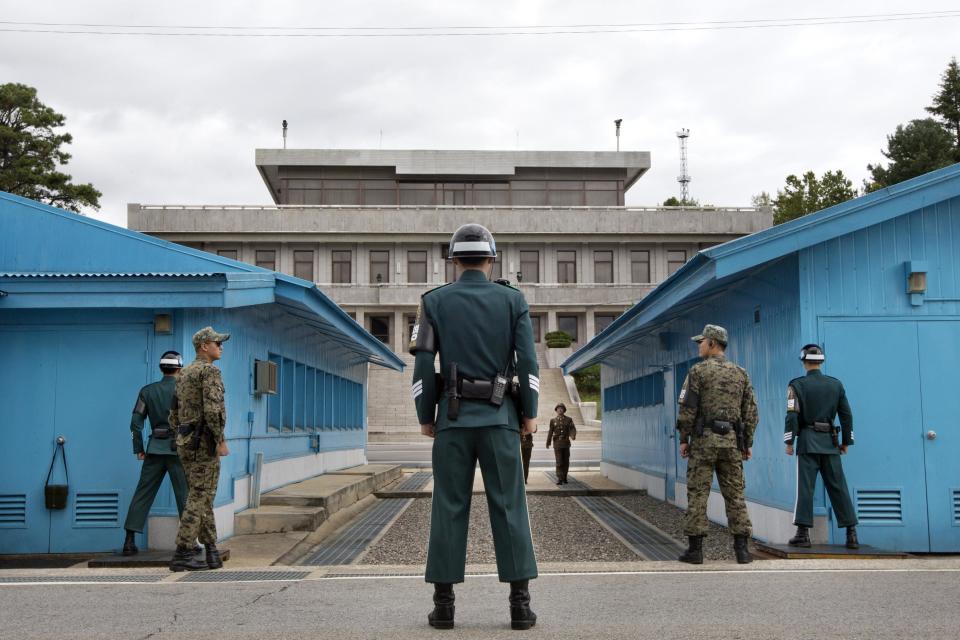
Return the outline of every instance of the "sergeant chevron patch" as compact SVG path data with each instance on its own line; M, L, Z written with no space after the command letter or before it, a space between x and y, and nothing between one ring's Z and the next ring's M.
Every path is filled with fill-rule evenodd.
M528 374L529 385L533 391L539 392L540 379L532 374Z
M411 390L411 395L414 400L423 393L422 385L423 384L422 380L418 380L413 383Z

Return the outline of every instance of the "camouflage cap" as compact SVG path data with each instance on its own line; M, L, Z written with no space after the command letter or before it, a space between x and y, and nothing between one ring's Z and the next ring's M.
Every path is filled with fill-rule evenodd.
M230 333L217 333L212 327L208 326L196 332L193 336L192 341L195 349L199 349L202 344L208 342L224 342L230 339Z
M718 325L707 324L700 334L691 338L695 342L700 342L706 339L711 339L724 344L728 344L728 333L726 329Z

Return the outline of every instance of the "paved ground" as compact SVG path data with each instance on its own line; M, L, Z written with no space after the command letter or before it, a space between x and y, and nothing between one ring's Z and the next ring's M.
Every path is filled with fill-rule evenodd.
M408 467L431 466L431 456L432 440L424 438L423 441L415 442L381 443L367 443L367 456L370 463L386 463L401 464ZM571 450L571 463L575 466L599 466L600 460L600 442L595 442L575 443ZM539 467L553 467L555 463L554 451L541 444L533 450L532 465Z
M533 603L541 622L523 637L561 638L754 639L861 638L954 638L960 625L960 563L955 559L895 561L770 561L759 569L713 564L691 572L676 563L620 563L621 573L546 575L532 583ZM0 585L0 634L4 638L124 638L328 639L379 638L518 638L507 625L506 588L491 577L470 577L457 590L457 628L451 632L435 632L425 625L431 590L419 577L325 578L321 570L300 581L204 584L175 581L156 584L98 585ZM654 570L624 573L640 567ZM1 579L18 572L0 572Z

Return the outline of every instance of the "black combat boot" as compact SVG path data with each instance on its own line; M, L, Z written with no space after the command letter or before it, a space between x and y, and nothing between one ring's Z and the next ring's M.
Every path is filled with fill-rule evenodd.
M223 567L223 563L218 549L215 544L211 543L206 545L206 564L209 569L218 569Z
M856 530L856 525L847 527L846 536L846 547L850 549L858 549L860 547Z
M689 545L687 550L678 558L679 561L692 564L703 564L703 552L702 545L704 536L688 536Z
M734 535L734 548L737 564L747 564L752 562L753 558L748 548L748 543L749 537L746 535Z
M804 525L798 525L797 528L796 535L787 542L791 546L807 547L807 548L811 547L811 541L809 535L809 528Z
M454 629L455 605L454 607L455 597L453 589L453 585L448 583L435 583L435 592L433 598L435 606L433 610L428 616L429 626L439 629Z
M530 609L530 596L528 587L528 580L510 582L511 588L509 599L511 619L511 628L515 630L528 630L536 624L537 618L536 614Z
M130 530L126 530L126 535L122 550L122 556L129 556L138 554L138 549L135 543L135 532Z
M188 546L186 547L177 547L174 555L169 565L170 570L175 572L205 570L208 569L207 563L195 557L192 548Z

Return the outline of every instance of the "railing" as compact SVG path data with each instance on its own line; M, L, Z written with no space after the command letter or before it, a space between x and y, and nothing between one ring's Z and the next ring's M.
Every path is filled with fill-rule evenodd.
M706 206L701 207L665 206L491 206L465 205L280 205L272 204L267 205L137 205L142 210L201 211L227 211L302 210L373 210L380 211L387 210L410 211L462 210L553 211L607 211L637 213L651 213L681 211L704 212L760 213L773 211L768 207L728 207Z

